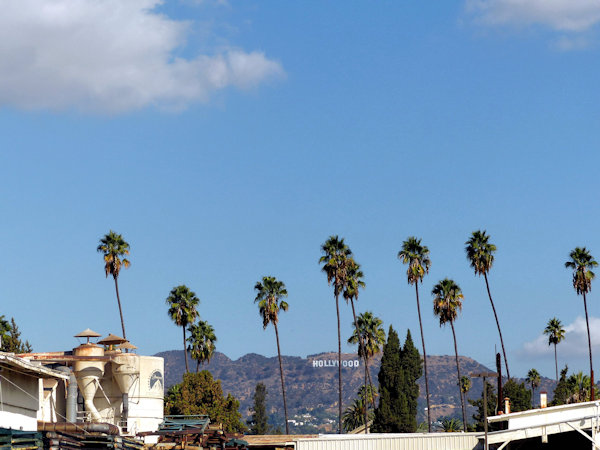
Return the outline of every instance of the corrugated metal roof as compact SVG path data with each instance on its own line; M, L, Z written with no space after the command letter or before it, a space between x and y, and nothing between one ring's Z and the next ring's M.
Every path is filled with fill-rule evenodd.
M0 365L10 366L16 370L27 374L41 378L56 378L68 380L69 378L68 374L36 364L34 364L25 359L16 356L12 353L0 352Z

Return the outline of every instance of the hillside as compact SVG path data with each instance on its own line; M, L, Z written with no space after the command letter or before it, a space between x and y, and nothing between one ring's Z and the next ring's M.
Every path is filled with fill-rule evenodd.
M310 355L306 358L287 356L282 356L285 376L290 417L301 412L322 408L332 413L337 412L337 367L333 366L325 367L328 361L337 361L337 352ZM281 398L281 387L277 357L265 357L254 353L245 355L236 360L232 360L222 353L217 352L209 364L203 367L211 371L214 377L221 380L224 392L231 392L241 403L240 411L247 417L256 384L260 382L265 384L268 392L267 401L271 413L279 414L283 409ZM460 400L456 377L456 369L454 356L428 356L428 367L430 375L430 389L433 417L460 415ZM165 359L165 383L168 387L181 381L185 368L183 352L174 350L156 354ZM355 396L359 387L363 382L364 372L362 360L358 367L346 367L342 368L344 405L348 405ZM461 372L466 374L491 370L470 358L460 355ZM481 379L474 379L472 388L468 394L469 398L477 398L481 397L482 383ZM369 364L373 383L377 385L377 375L380 363L380 355ZM422 415L425 407L425 386L423 377L419 380L421 396L419 400L420 410ZM543 377L541 389L545 389L551 396L555 382ZM343 361L354 361L358 359L356 354L342 354ZM468 410L469 417L473 414L474 410L469 405ZM195 370L195 362L190 359L191 369ZM323 366L313 366L323 360Z

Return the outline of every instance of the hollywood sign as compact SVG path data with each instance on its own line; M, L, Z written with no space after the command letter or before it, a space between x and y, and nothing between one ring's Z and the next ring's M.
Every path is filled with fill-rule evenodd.
M312 367L339 367L339 360L312 360ZM360 360L342 360L342 367L359 367Z

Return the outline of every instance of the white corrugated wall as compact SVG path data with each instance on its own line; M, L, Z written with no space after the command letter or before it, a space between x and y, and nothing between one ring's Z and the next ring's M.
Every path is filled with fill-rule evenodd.
M318 438L302 439L295 441L296 450L474 450L478 448L480 433L446 433L416 434L377 434L344 436L334 435L322 435Z

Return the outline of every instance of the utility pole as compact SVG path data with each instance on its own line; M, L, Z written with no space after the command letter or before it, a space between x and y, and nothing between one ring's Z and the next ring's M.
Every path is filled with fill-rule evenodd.
M489 450L488 443L488 434L487 411L487 400L486 377L497 377L499 373L495 372L485 372L481 373L474 373L470 374L470 378L483 378L483 393L484 415L484 450Z

